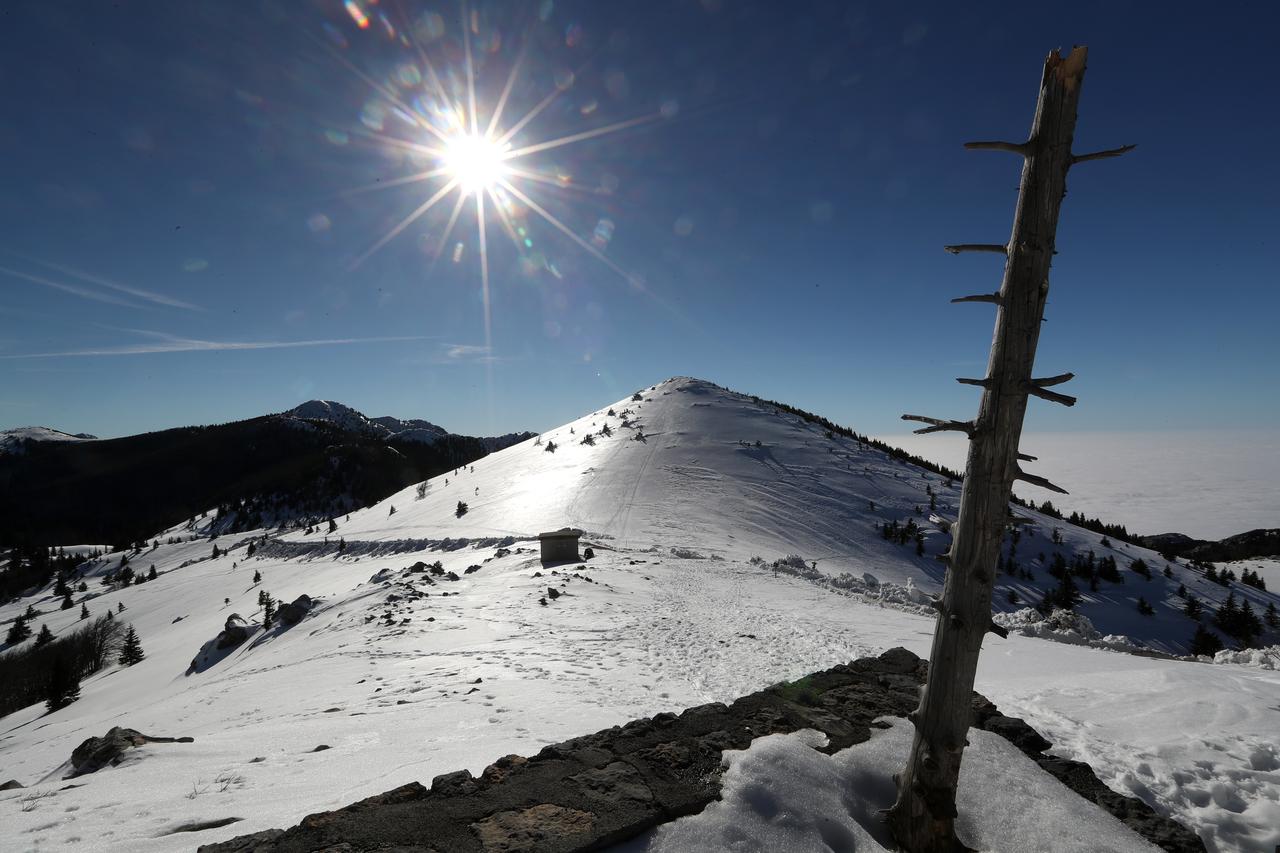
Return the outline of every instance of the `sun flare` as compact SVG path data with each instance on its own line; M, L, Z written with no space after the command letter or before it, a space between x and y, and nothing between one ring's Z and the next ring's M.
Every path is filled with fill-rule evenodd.
M506 147L484 135L460 133L447 140L440 163L448 176L455 180L464 192L475 193L491 191L502 182L509 170L504 166Z

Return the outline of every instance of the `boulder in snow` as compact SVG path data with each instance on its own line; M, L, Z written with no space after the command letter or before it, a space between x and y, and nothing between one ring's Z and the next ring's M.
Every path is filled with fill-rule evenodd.
M154 737L145 735L135 730L121 727L113 727L104 736L88 738L73 750L70 762L72 770L65 778L71 778L96 772L104 767L119 765L128 749L151 743L191 743L194 739L190 737Z
M313 607L314 603L310 596L303 594L298 597L292 602L280 606L277 611L277 615L281 623L287 625L293 625L300 621Z
M247 621L238 614L234 613L227 617L223 630L218 636L216 642L216 649L226 649L241 644L249 637L253 629Z

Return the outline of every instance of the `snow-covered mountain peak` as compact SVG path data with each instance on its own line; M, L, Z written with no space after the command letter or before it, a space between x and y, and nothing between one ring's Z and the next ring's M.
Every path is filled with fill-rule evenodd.
M337 402L316 399L305 402L285 412L286 415L308 420L320 420L333 423L343 428L358 431L370 431L371 421L364 414L353 408Z
M347 430L369 434L385 439L398 439L431 443L449 434L446 429L422 419L404 419L388 416L370 418L354 408L338 402L323 400L309 400L284 413L286 416L307 420L317 420L332 423Z
M0 431L0 453L11 452L20 452L24 443L29 441L36 442L50 441L69 442L92 440L97 440L97 436L85 433L72 434L44 426L30 426Z

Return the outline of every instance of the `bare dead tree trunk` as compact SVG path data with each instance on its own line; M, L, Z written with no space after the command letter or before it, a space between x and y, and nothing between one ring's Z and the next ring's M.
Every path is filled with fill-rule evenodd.
M930 659L930 670L918 709L909 716L916 729L906 768L897 777L898 797L887 818L896 840L910 853L946 853L965 849L954 833L956 790L963 752L972 717L971 697L984 634L996 629L991 620L993 576L1003 532L1009 521L1009 502L1014 479L1063 492L1045 479L1022 472L1018 461L1032 458L1019 453L1018 446L1029 394L1071 406L1076 399L1046 389L1071 379L1071 374L1033 380L1032 370L1048 289L1048 278L1067 173L1072 163L1121 154L1133 146L1077 157L1070 152L1087 50L1077 46L1064 58L1055 50L1046 58L1034 121L1027 142L974 142L969 149L1009 151L1025 158L1011 239L1005 244L967 244L945 247L952 252L1000 252L1008 258L999 292L962 297L954 302L987 302L997 305L997 319L986 377L959 381L984 388L977 419L963 422L907 415L902 418L931 424L917 433L959 430L969 435L970 443L958 521L952 528L953 542L946 559L949 563Z

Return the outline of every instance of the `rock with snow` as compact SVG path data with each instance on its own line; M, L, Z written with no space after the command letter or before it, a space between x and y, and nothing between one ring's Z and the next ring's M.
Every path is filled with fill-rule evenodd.
M277 611L277 616L282 624L293 625L300 621L314 606L313 598L306 594L302 594L289 603L280 605Z
M231 613L225 621L224 627L216 639L215 647L220 650L226 649L244 643L255 629L248 621L236 613Z
M73 750L70 761L71 772L63 778L72 778L96 772L106 767L120 764L128 750L151 743L190 743L195 740L190 737L157 737L145 735L133 729L116 726L110 729L104 736L88 738Z

